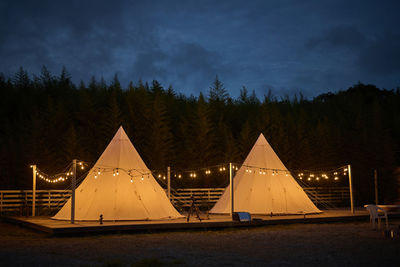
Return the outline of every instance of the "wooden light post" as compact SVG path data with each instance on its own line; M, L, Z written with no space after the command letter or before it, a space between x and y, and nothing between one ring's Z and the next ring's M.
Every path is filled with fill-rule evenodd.
M167 196L169 200L170 201L171 201L170 188L170 168L168 165L167 170Z
M234 193L233 186L234 188L233 176L232 163L229 163L229 168L230 184L230 201L231 205L230 214L231 218L232 218L234 211Z
M31 165L33 176L33 182L32 199L32 216L35 216L35 212L36 196L36 167L38 166L34 165Z
M376 168L374 171L374 180L375 196L375 204L378 205L378 180L377 182L378 176Z
M349 163L348 168L349 184L350 196L351 212L353 214L355 213L354 206L354 200L352 184L351 166Z
M76 159L74 159L73 162L73 170L72 168L73 174L71 180L71 188L72 192L71 197L71 224L74 224L75 218L75 196L76 178Z

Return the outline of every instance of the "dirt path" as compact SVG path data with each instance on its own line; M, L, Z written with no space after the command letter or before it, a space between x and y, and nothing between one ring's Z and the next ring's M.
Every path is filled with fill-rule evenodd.
M7 266L251 266L311 266L400 266L400 239L394 240L383 237L382 233L371 229L369 223L301 224L245 229L228 229L221 231L193 232L189 231L181 232L84 236L80 237L52 237L0 222L0 266ZM400 220L394 223L400 224Z

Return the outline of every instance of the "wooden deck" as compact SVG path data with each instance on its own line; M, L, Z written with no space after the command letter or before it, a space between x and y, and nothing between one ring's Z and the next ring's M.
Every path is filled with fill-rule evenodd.
M5 221L54 235L74 235L92 233L112 233L135 232L169 231L192 230L196 229L203 230L219 229L237 227L252 227L281 224L308 223L318 223L339 222L363 220L368 222L369 218L368 213L364 210L357 210L354 215L348 210L327 210L320 214L310 215L296 215L276 216L254 215L251 222L244 222L234 221L227 215L211 215L207 220L205 214L201 215L204 220L200 221L196 218L191 218L188 223L185 218L170 220L138 221L105 221L102 225L97 222L88 222L76 221L74 225L67 221L54 220L47 217L3 217Z

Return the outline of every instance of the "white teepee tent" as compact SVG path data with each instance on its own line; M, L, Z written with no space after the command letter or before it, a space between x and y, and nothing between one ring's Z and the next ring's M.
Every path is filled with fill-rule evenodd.
M75 220L98 220L101 213L104 220L151 220L183 217L177 211L172 205L168 199L164 191L154 178L134 147L125 132L121 126L103 153L82 183L79 186L76 190L76 197ZM71 198L52 219L69 220L71 215ZM118 175L114 175L117 171Z
M291 175L271 147L263 135L261 134L241 167L237 172L234 178L234 212L248 212L252 214L298 214L317 213L321 212L312 202L303 190ZM229 213L231 208L230 201L230 187L229 185L219 200L211 210L210 213Z

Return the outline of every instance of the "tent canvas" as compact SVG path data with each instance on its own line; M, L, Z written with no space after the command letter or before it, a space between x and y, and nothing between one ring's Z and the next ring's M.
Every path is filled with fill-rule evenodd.
M254 214L298 214L319 213L321 212L308 197L304 191L291 175L274 151L263 135L261 134L241 167L237 172L234 178L234 212L248 212ZM222 196L209 213L222 214L230 213L231 208L230 199L230 187L229 184Z
M162 187L158 184L134 147L125 132L121 126L105 150L84 180L75 191L75 219L85 221L98 220L101 213L104 220L146 220L169 219L183 217L172 205ZM69 220L71 215L71 200L70 198L57 214L52 219ZM115 175L117 171L119 175Z

